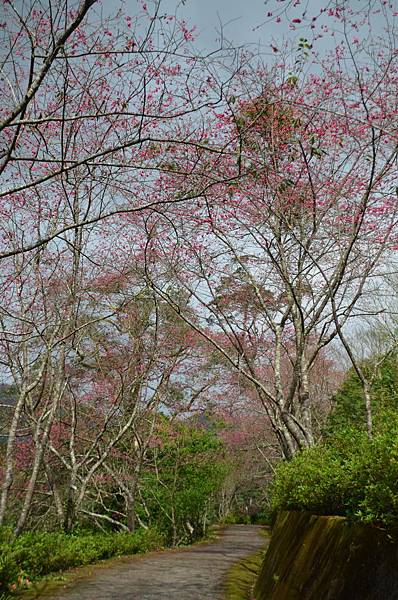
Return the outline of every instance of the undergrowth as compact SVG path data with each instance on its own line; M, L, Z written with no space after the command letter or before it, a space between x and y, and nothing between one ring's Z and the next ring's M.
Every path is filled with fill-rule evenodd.
M77 534L67 534L60 532L29 532L22 535L12 542L10 538L10 531L3 527L0 531L0 595L0 600L6 600L9 592L15 592L30 588L34 582L47 575L78 566L88 565L97 561L117 556L146 552L162 546L162 539L155 530L140 530L134 533L99 533L81 532Z

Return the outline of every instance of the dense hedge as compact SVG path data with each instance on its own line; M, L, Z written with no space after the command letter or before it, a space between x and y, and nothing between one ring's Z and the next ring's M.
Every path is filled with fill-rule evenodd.
M10 531L3 527L0 531L0 592L26 587L34 580L54 572L82 565L86 565L99 560L121 555L126 555L149 551L162 546L162 540L157 532L153 530L140 530L133 534L127 533L113 533L106 534L94 533L67 534L60 532L43 533L35 532L25 533L14 541L10 541Z
M398 527L398 417L396 413L390 413L380 420L373 439L369 440L365 432L356 428L346 428L334 433L320 444L310 449L304 450L291 461L279 465L272 488L272 508L274 513L284 509L306 510L318 514L328 515L332 514L352 517L366 523L377 523L392 527Z

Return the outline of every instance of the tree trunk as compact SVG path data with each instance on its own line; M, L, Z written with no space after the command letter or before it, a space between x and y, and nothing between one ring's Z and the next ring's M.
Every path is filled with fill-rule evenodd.
M75 484L76 480L76 476L72 473L68 490L68 495L66 503L65 514L63 528L66 533L71 532L74 526L75 522L76 509L75 494L76 486Z
M369 383L364 379L363 385L363 389L365 401L366 423L368 436L371 440L373 436L373 418L371 401L370 388Z
M125 496L126 506L127 526L129 530L132 534L135 530L135 520L136 522L135 513L135 500L133 494L129 494Z
M7 445L5 460L5 470L0 503L0 526L4 524L5 513L7 506L9 492L13 481L13 457L16 435L25 401L26 397L26 393L22 392L16 404L12 421L8 434Z
M43 459L47 479L52 493L54 498L54 502L56 509L58 518L59 526L62 527L64 522L65 516L62 501L61 495L57 485L54 480L51 473L50 467L47 462L45 458Z
M25 497L18 522L14 532L15 537L19 536L22 532L25 526L31 507L34 492L37 480L42 463L44 453L46 449L51 428L53 422L60 397L62 393L60 390L57 390L50 413L48 416L46 424L41 439L40 438L40 419L37 425L36 434L37 449L36 450L32 472L29 480Z

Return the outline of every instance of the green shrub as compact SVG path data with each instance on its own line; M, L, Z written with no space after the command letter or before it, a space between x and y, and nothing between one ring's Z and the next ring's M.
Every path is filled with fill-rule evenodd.
M249 524L251 523L251 519L249 515L245 514L237 513L233 513L231 512L226 515L222 518L221 523L223 525L244 524Z
M301 452L292 461L283 463L278 468L272 488L272 508L273 512L285 509L305 510L320 514L334 514L347 516L368 523L379 523L389 527L398 527L398 416L390 413L388 418L381 419L373 439L369 440L365 432L354 428L346 428L332 435L319 445Z
M154 462L156 461L157 469L150 468L141 474L141 492L144 499L146 509L151 514L150 523L162 533L168 545L190 544L206 535L207 527L218 520L217 507L217 495L221 488L229 469L225 460L222 444L213 430L200 429L180 423L174 425L174 433L172 437L169 430L159 431L158 435L162 442L158 447L152 449ZM147 515L143 512L141 516L144 520ZM137 511L143 511L143 505Z
M28 586L30 581L51 573L86 564L111 557L149 551L162 545L162 541L158 533L154 530L140 530L133 534L127 533L106 534L94 533L67 534L59 532L47 533L29 532L22 535L13 542L9 543L9 533L0 529L0 592Z
M325 433L335 432L345 427L355 427L366 431L366 418L364 397L362 384L355 370L351 368L348 372L340 388L334 398L334 408L327 420L325 427ZM398 355L394 354L382 360L376 371L376 375L371 386L371 398L373 416L377 422L388 411L398 412ZM375 361L379 362L381 357L376 356L360 364L364 372L371 376L375 369Z

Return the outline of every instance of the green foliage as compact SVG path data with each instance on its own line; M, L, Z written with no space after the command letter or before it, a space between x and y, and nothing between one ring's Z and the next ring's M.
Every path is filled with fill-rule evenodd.
M391 527L398 527L398 416L394 411L380 415L376 432L372 441L368 438L365 431L353 428L346 428L329 436L323 443L299 453L292 461L283 463L279 466L272 488L272 511L287 509L306 510L319 514L334 514L347 516L368 523L378 523Z
M228 470L223 455L223 446L217 438L216 431L179 424L171 437L169 430L160 440L159 446L153 449L153 458L156 468L146 471L141 479L142 493L146 508L151 517L151 523L164 535L167 542L173 544L189 543L205 535L207 526L216 520L216 496L223 483Z
M355 371L351 368L335 397L335 407L328 420L326 427L326 433L334 432L344 427L351 426L366 429L366 417L365 413L363 392L361 383ZM371 389L372 403L372 407L374 416L377 421L386 410L393 410L398 411L398 356L392 355L384 360L379 367ZM363 365L365 373L374 367L370 361L368 365Z
M362 385L354 370L350 370L335 398L335 407L328 420L325 430L325 439L322 443L297 455L291 462L279 466L273 487L272 508L274 512L281 509L307 510L320 514L335 514L348 516L369 523L381 523L390 527L398 527L398 359L393 354L380 363L371 390L375 435L370 441L366 433L366 418ZM373 374L374 362L370 360L361 365L367 375Z
M249 514L241 512L231 512L224 516L220 522L220 523L224 525L239 524L248 524L269 525L269 518L265 511L263 511L253 514Z
M292 86L293 86L297 85L298 77L298 76L292 73L290 73L288 74L287 83L289 84Z
M310 43L309 42L307 38L300 37L299 40L298 46L299 50L307 51L312 49L312 44Z
M251 524L251 520L249 515L240 513L233 513L231 512L224 516L222 520L221 519L221 524L225 525L240 524Z
M22 535L14 541L9 542L9 531L3 528L0 532L0 592L19 589L28 587L33 580L58 571L95 562L99 560L121 555L126 555L149 551L162 545L162 540L159 534L154 530L140 530L133 534L127 533L106 534L94 533L67 534L60 532L45 533L29 532Z

